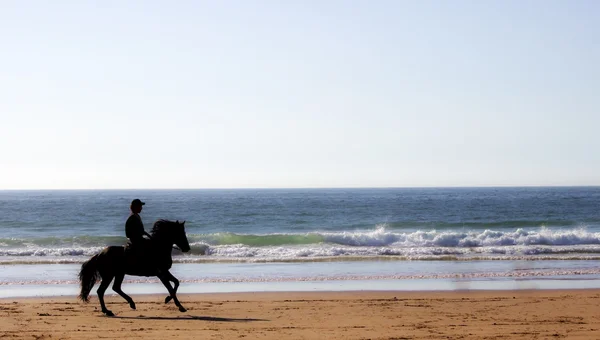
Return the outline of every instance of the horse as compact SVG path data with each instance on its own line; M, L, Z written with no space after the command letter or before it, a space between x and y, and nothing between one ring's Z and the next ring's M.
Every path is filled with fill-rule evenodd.
M144 247L145 251L141 255L145 258L135 261L135 258L125 246L109 246L83 263L78 276L81 288L79 298L85 302L89 302L89 294L96 282L101 278L101 282L97 292L102 311L106 316L114 316L113 312L107 309L104 302L104 294L111 281L115 279L112 289L127 301L132 309L136 309L134 300L120 289L125 275L144 276L154 276L158 277L170 294L165 299L166 304L172 299L181 312L187 312L177 298L176 293L179 286L179 281L169 271L172 265L171 252L174 244L184 253L190 250L184 227L185 222L163 220L159 220L154 223L151 233L151 240L147 241L148 246ZM173 288L169 282L174 282Z

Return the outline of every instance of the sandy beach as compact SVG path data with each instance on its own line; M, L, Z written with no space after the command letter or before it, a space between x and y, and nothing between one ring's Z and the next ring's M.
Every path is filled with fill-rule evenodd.
M0 299L0 338L15 339L115 339L119 338L168 339L441 339L600 339L600 290L580 290L522 291L390 292L352 292L236 293L183 295L179 298L188 311L181 314L173 304L163 304L164 296L146 295L132 295L137 304L137 310L131 310L120 297L108 296L107 304L117 317L105 317L99 312L98 301L95 297L87 305L73 297Z

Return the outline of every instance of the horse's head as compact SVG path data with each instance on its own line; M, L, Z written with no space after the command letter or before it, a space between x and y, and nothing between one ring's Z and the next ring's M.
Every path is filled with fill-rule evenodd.
M174 234L174 243L180 248L182 252L187 252L190 250L190 246L185 232L185 226L184 228L185 221L182 222L176 221L174 227L176 230Z
M155 242L169 242L168 246L169 248L174 244L180 248L182 252L187 252L191 249L185 232L185 222L163 220L159 220L155 222L152 231L152 237Z

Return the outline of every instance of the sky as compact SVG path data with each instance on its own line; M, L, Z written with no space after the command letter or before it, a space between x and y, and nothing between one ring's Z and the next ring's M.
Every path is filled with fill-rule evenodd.
M524 1L280 0L198 1L33 1L7 0L0 3L0 189L89 189L370 187L515 186L600 185L600 1Z

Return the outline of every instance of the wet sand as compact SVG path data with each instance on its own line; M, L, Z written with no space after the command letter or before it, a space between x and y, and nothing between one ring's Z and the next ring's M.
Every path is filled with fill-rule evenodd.
M137 310L132 310L119 296L107 296L107 305L117 316L107 317L102 315L95 294L87 304L70 297L0 299L0 339L136 339L390 339L600 339L600 290L546 290L423 292L309 292L192 294L179 296L182 303L189 311L180 313L173 303L164 304L164 295L132 295L137 304Z

